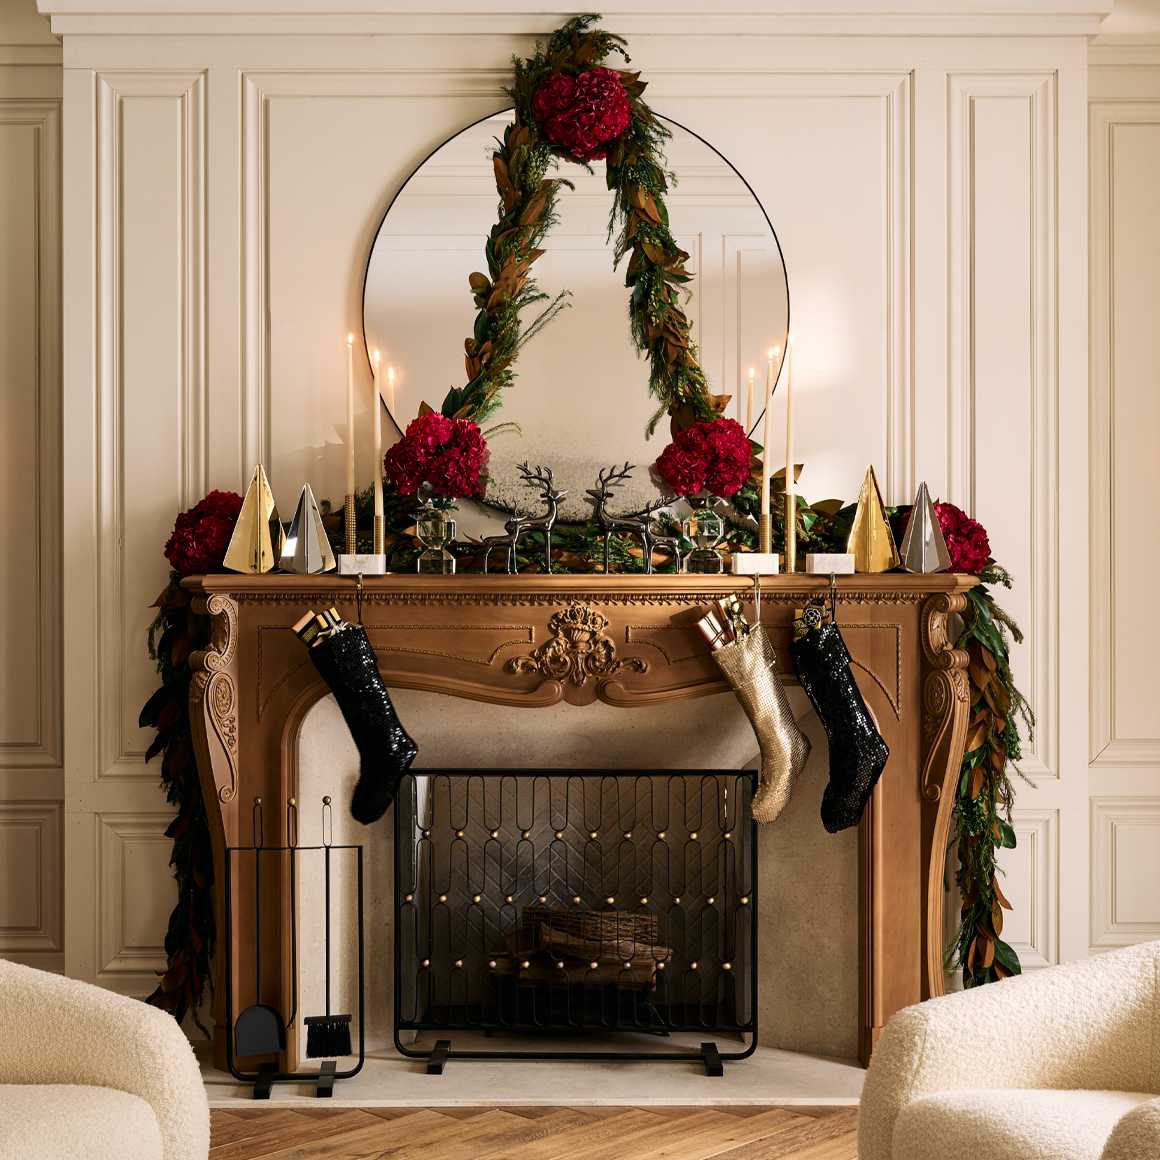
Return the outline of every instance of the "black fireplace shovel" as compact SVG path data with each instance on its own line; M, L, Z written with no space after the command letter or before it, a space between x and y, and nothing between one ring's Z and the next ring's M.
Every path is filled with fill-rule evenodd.
M261 1002L261 951L262 935L261 912L261 855L264 846L261 797L254 800L253 821L255 864L255 938L254 947L255 969L255 1002L240 1013L234 1027L236 1054L241 1057L248 1057L278 1053L286 1048L286 1026L279 1012L271 1006Z
M307 1036L306 1057L330 1059L351 1054L351 1014L331 1014L331 848L333 837L331 799L328 795L323 798L322 816L324 856L324 915L325 993L326 1013L321 1016L306 1017Z

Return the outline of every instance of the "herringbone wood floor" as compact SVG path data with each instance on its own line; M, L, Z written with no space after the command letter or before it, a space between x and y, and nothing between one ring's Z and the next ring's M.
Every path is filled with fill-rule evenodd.
M856 1160L855 1108L721 1107L709 1108L512 1108L236 1110L214 1111L211 1160L309 1160L319 1157L353 1160L665 1160Z

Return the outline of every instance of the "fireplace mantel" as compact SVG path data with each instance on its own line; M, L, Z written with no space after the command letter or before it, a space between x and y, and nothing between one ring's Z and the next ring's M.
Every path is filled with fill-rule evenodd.
M726 690L695 623L701 611L725 593L755 594L750 579L730 576L384 576L362 580L334 577L212 575L184 581L207 620L205 647L192 656L191 718L214 843L221 916L224 847L249 841L241 826L255 796L282 803L294 794L297 735L306 711L327 692L290 626L308 609L335 605L350 620L363 619L387 684L522 708L602 702L629 710L669 700L709 695ZM837 581L838 619L851 653L859 685L891 749L891 759L860 825L860 1054L866 1061L889 1015L903 1006L943 992L944 855L967 720L966 652L955 649L947 621L965 608L971 576L890 574L843 577ZM771 632L786 681L793 680L788 650L794 606L830 588L826 577L797 575L763 578L760 617ZM251 980L244 900L234 900L236 978ZM263 993L276 996L289 986L289 956L265 954ZM226 979L218 962L218 1058L224 1057L223 1001Z

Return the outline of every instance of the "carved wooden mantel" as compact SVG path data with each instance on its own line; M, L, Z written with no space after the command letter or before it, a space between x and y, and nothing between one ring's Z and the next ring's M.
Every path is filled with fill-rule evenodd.
M726 592L753 591L745 578L681 576L489 576L431 577L392 575L364 581L361 613L387 684L524 708L599 701L626 708L722 692L725 686L694 623L702 610ZM967 722L966 653L954 648L948 618L965 608L970 576L846 576L838 581L839 621L854 661L856 678L892 753L860 828L860 1050L864 1062L893 1011L943 991L943 861ZM294 793L297 733L305 713L326 691L290 625L307 609L336 605L349 620L358 618L355 581L337 577L215 575L187 580L196 609L208 617L206 647L192 657L191 714L199 767L209 809L220 897L225 845L247 844L250 804L256 795L281 803ZM761 586L761 618L772 634L787 681L794 670L788 654L793 608L829 586L822 576L766 577ZM288 956L263 955L263 995L276 998L289 984ZM238 979L251 979L244 899L235 910ZM224 1058L224 979L218 963L218 1059ZM266 841L274 841L269 813Z

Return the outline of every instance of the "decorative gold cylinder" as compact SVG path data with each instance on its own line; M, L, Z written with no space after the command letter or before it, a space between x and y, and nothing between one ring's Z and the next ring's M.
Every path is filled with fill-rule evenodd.
M353 555L357 552L356 533L356 523L355 498L353 494L346 494L344 501L345 547L347 555Z
M374 527L373 550L374 554L379 555L383 555L385 550L384 523L384 517L377 514L374 518Z
M785 516L785 553L784 572L793 573L797 572L796 549L796 495L791 493L785 496L786 507Z
M759 517L759 552L768 554L772 553L772 513L761 513Z

